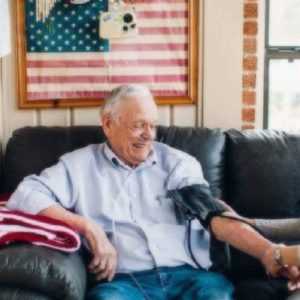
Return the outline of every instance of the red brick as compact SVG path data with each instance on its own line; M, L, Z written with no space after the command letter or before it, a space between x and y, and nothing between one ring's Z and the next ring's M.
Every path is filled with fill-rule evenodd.
M254 73L251 74L243 75L243 88L255 88L256 86L256 74Z
M255 38L245 38L244 41L244 53L249 54L256 53L257 49L257 42Z
M244 23L244 27L243 29L244 35L248 35L253 36L257 35L258 30L258 26L256 21L247 21L245 22Z
M250 56L243 59L243 69L249 71L255 71L257 68L257 57L255 56Z
M258 7L257 3L245 3L244 8L244 18L257 18L258 16Z
M256 92L254 91L243 91L243 104L248 105L255 105L256 103Z
M248 124L244 125L242 125L242 130L244 130L255 129L254 125Z
M244 108L242 111L242 121L247 122L254 122L255 120L255 109L253 108Z

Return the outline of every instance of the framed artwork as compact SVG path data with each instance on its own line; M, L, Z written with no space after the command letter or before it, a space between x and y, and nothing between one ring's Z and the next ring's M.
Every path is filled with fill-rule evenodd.
M112 20L103 16L111 16L111 9L109 0L76 1L82 4L74 4L74 0L60 0L52 1L54 7L42 21L37 15L38 0L15 0L16 5L17 35L17 62L19 101L19 108L40 108L94 106L98 106L114 87L122 84L135 83L147 85L155 96L158 104L190 104L198 102L199 60L199 0L135 0L127 1L113 11L114 16ZM126 34L124 22L131 23L134 18L134 34ZM131 18L127 19L130 11Z

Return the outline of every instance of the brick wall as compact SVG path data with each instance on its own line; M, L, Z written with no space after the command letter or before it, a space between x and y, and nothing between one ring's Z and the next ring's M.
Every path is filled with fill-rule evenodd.
M243 78L242 82L243 86L242 101L242 129L251 129L255 127L256 111L255 112L256 103L257 71L257 44L258 22L258 0L244 0L244 11L243 40L243 47L244 51L243 56Z

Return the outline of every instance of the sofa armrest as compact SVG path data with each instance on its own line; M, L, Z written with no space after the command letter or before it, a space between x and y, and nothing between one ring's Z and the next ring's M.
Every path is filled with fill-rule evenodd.
M49 298L47 295L41 294L37 292L32 291L19 288L12 287L8 286L1 286L0 284L0 299L3 300L7 299L12 300L53 300L53 298Z
M77 300L83 300L85 295L86 283L86 270L83 261L78 253L67 254L47 248L25 244L14 244L0 249L0 285L9 286L31 290L41 294L46 295L52 299Z
M291 244L295 244L300 242L300 218L286 218L284 219L255 219L255 227L266 237L271 240L275 242Z

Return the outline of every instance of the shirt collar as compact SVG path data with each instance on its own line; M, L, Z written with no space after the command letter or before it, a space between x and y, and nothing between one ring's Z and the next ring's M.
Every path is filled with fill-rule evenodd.
M128 170L132 170L133 168L129 166L120 159L113 151L109 145L108 142L105 142L104 145L104 153L106 157L111 163L113 165L116 167L118 167L120 166ZM135 169L139 169L149 166L149 167L156 164L157 162L157 155L155 150L154 147L153 148L150 154L147 159L136 167Z

